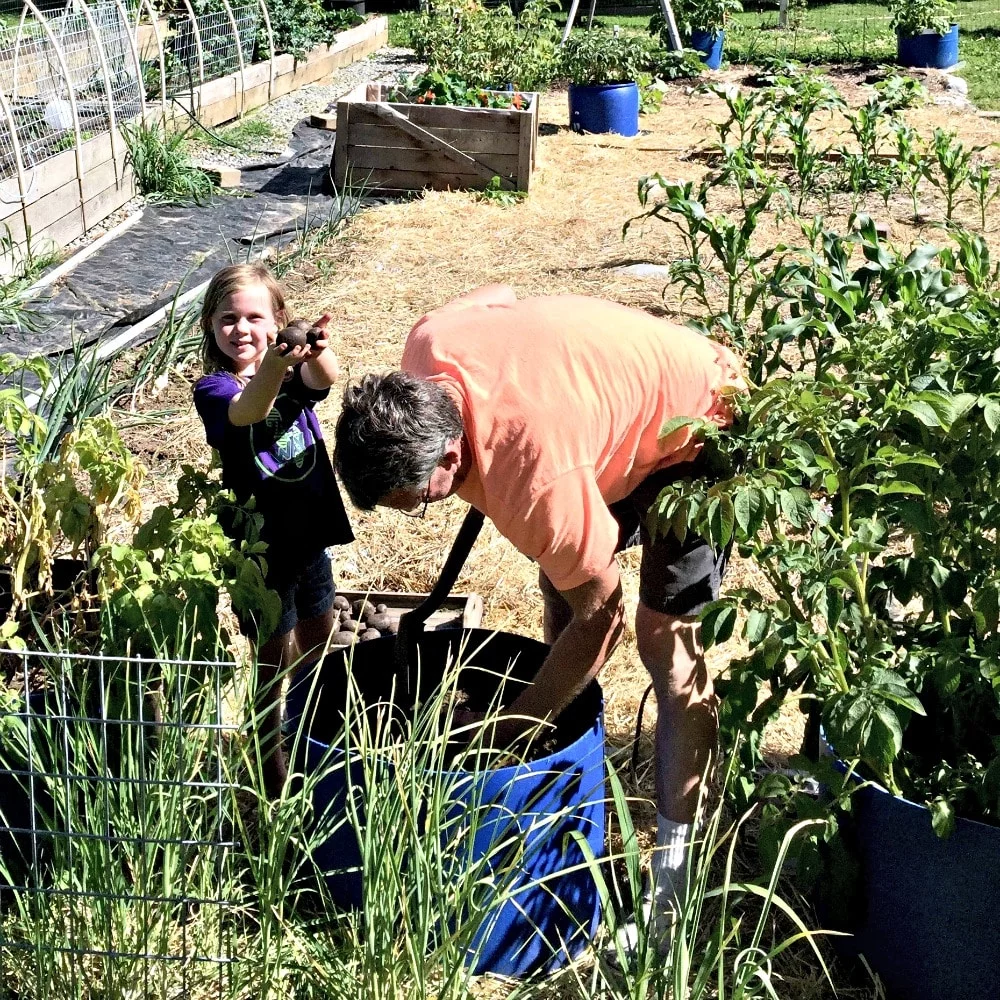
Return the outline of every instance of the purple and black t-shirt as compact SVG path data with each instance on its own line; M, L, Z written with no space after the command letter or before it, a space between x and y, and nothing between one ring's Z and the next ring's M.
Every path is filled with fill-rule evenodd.
M219 451L223 472L223 485L242 503L254 495L258 512L264 517L262 536L274 555L286 556L285 546L293 546L296 551L352 542L353 536L314 408L330 391L312 389L304 383L297 365L283 384L267 419L248 426L233 426L227 417L232 398L242 391L243 385L232 373L219 371L200 378L194 389L195 406L205 426L208 444Z

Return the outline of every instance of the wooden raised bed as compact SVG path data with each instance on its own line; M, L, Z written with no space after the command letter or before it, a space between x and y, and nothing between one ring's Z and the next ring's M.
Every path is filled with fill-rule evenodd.
M480 108L388 102L384 99L389 88L387 84L368 84L337 104L337 133L333 161L333 178L338 189L349 187L384 190L457 189L483 189L498 175L504 190L528 191L536 153L539 99L537 93L523 93L526 103L523 108Z
M426 631L451 628L477 628L481 624L483 612L483 600L478 594L451 593L445 598L440 608L429 617L425 624ZM386 613L395 619L418 606L429 595L416 592L378 592L346 591L338 590L337 594L346 598L351 602L364 598L373 604L385 603L388 609Z

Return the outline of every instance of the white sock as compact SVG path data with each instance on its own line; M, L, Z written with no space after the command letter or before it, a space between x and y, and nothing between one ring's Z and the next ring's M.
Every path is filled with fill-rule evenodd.
M686 893L687 867L694 824L674 822L657 813L657 838L651 864L651 878L654 903L659 910L666 904L683 899Z

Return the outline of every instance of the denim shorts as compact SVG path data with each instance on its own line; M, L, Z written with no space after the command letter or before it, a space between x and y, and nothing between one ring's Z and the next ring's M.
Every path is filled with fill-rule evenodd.
M616 552L642 545L639 597L642 604L654 611L673 616L690 616L698 614L705 605L718 598L721 581L728 561L729 547L719 552L692 531L682 543L671 531L652 540L648 529L647 518L649 509L666 486L686 478L698 478L705 474L704 464L697 460L668 467L650 475L628 496L610 505L609 509L619 525L619 541Z
M299 622L325 614L331 607L336 593L330 560L327 549L299 552L294 558L267 555L268 569L265 579L268 588L277 592L281 601L281 615L273 636L280 636L291 632ZM242 621L241 626L247 631ZM249 634L254 637L252 629Z

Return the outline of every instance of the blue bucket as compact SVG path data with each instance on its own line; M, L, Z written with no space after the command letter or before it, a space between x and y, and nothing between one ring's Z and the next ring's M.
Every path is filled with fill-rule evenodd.
M833 939L839 951L863 955L885 983L889 996L901 1000L976 1000L1000 997L1000 941L994 923L1000 891L1000 827L958 818L954 832L944 840L934 833L928 808L892 794L878 785L868 784L852 793L852 812L840 818L841 832L858 861L861 884L848 921L835 929L851 932L854 937Z
M929 31L914 35L907 35L897 32L897 63L905 67L947 69L957 64L959 60L959 25L955 22L946 34L940 35Z
M504 875L503 900L488 908L468 947L474 974L490 973L518 977L559 968L576 956L593 937L600 915L599 893L573 833L583 835L595 857L603 855L605 819L605 746L600 687L594 682L560 716L555 751L531 762L457 776L449 809L457 815L475 808L479 825L469 851L469 864L491 859L499 844L514 841L519 845L515 872ZM313 815L335 819L346 810L348 789L363 787L363 767L359 760L351 761L349 774L335 765L344 755L336 750L347 691L347 653L335 652L318 667L305 668L296 678L286 701L289 723L309 719L309 738L299 741L300 759L297 764L305 773L324 765L328 772L312 792ZM419 640L421 686L432 688L463 642L471 662L460 674L459 685L469 693L469 706L485 706L502 682L510 686L502 700L508 704L527 680L534 676L550 647L519 635L478 630L427 631ZM363 905L361 856L354 828L344 822L312 853L335 903L347 909ZM394 637L388 637L355 646L351 668L365 705L387 698L392 679Z
M701 53L703 63L708 69L715 70L719 69L722 61L724 42L724 30L711 31L695 29L691 31L690 41L691 47Z
M616 133L626 137L638 134L639 96L638 86L634 81L599 85L584 85L570 84L569 91L570 128L575 132L598 133Z

